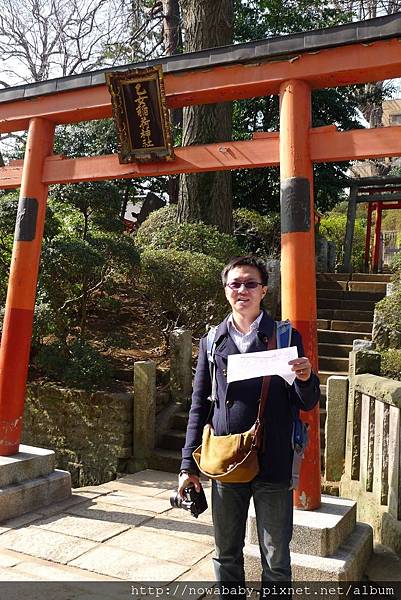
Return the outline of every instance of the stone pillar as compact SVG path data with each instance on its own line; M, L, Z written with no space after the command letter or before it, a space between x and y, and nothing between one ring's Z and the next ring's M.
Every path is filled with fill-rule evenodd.
M192 338L190 330L176 329L170 335L170 390L173 401L180 403L185 407L191 396L192 390Z
M317 237L316 250L316 272L321 273L328 272L328 240L320 235Z
M328 264L327 267L328 272L335 272L336 264L336 243L332 241L328 241L328 256L327 260Z
M268 283L268 290L264 300L264 304L267 310L274 319L277 317L279 304L280 304L281 285L280 264L280 259L267 259L266 264L269 278Z
M346 426L347 403L348 393L348 377L340 376L330 376L327 381L327 391L325 435L326 444L325 449L325 479L329 481L340 481L343 470L345 458Z
M352 379L354 375L367 373L376 375L380 375L380 365L381 357L380 353L369 349L360 349L363 342L363 340L355 340L356 349L349 353L349 373Z
M357 348L363 348L364 340L354 340L354 350L349 353L349 387L347 417L346 450L346 458L345 467L346 475L351 479L359 479L360 442L362 401L360 393L356 394L354 381L355 375L360 374L368 373L376 375L380 375L380 363L381 357L379 353L371 350Z
M351 186L348 205L346 229L344 240L344 253L343 264L339 267L340 272L351 273L352 269L351 258L352 260L352 249L356 215L356 201L358 190L357 186Z
M156 365L154 361L139 361L134 363L134 396L133 425L133 454L136 468L140 470L147 467L147 461L155 445L155 421L156 399Z

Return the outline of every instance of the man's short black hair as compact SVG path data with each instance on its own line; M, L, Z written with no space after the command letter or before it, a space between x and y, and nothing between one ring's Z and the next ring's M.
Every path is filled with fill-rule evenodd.
M261 279L261 283L266 287L268 283L268 273L266 263L264 260L254 255L247 255L241 256L233 257L226 265L222 271L221 276L223 287L227 284L228 273L233 269L237 267L244 266L250 266L255 267L259 271Z

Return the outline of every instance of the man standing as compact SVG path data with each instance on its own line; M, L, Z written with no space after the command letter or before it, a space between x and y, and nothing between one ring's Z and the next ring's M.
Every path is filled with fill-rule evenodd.
M291 582L291 570L289 544L292 536L293 510L291 483L293 454L292 439L294 416L298 416L299 410L311 410L320 398L319 380L312 371L309 359L305 358L300 334L293 329L291 345L297 346L299 358L289 361L297 379L289 387L281 377L272 375L263 418L264 432L263 447L259 454L260 472L250 483L234 483L212 482L212 512L215 540L214 568L217 582L243 585L245 581L243 551L248 510L251 496L254 502L262 566L262 582ZM201 442L203 428L209 416L216 436L244 432L251 428L256 419L263 377L227 383L227 357L232 354L266 351L268 339L275 335L274 320L259 306L267 291L268 275L264 261L254 256L243 256L232 259L223 269L222 281L232 312L216 329L215 339L216 398L210 418L211 378L208 361L206 336L201 339L186 436L179 478L179 494L191 483L200 491L199 473L191 454Z

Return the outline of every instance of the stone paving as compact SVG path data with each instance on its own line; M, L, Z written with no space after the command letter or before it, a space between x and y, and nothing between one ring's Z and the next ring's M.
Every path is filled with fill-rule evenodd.
M175 475L159 471L146 470L102 485L76 489L69 499L3 523L0 527L0 582L9 582L10 590L4 593L4 583L0 583L0 598L10 600L25 597L34 600L45 597L49 598L74 600L78 599L133 598L127 582L190 582L209 582L214 580L212 567L213 537L210 509L196 520L185 511L170 507L169 497L176 487L177 479ZM372 579L388 580L401 579L401 560L385 549L378 547L366 571ZM106 595L107 586L93 587L95 582L119 582L125 585L121 595ZM33 582L63 582L68 587L51 589L34 586ZM18 582L31 582L29 597L25 588L19 591ZM79 587L78 591L68 586L67 582L76 582ZM206 482L205 489L210 505L210 485ZM92 582L92 587L82 589L83 582ZM149 597L149 592L142 595Z
M213 581L213 573L210 555L213 550L213 537L210 510L195 520L187 511L170 507L169 497L176 487L177 479L175 475L158 471L146 470L102 485L76 489L69 499L4 523L0 527L0 581L168 581L187 579L193 581ZM205 484L206 495L210 496L210 486Z

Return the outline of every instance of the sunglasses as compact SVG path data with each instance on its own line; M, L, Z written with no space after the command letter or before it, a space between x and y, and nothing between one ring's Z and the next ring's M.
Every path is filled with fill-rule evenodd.
M227 283L226 286L233 290L238 290L243 286L247 289L256 289L259 285L263 287L264 284L254 281L238 282L240 281L232 281L234 282Z

